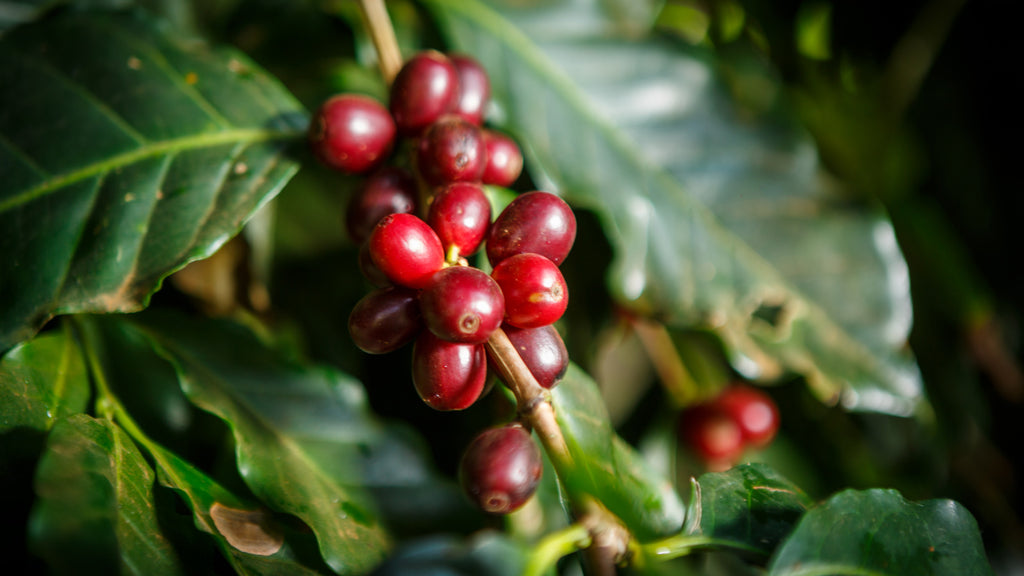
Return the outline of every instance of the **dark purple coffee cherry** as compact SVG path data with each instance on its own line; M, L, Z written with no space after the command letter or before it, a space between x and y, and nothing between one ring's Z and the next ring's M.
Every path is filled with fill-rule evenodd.
M439 191L432 200L427 218L427 222L437 233L447 253L454 248L459 256L469 256L477 251L489 230L491 217L491 206L479 184L459 182L451 184Z
M364 242L369 236L376 224L385 216L395 213L415 213L417 192L415 180L409 173L399 167L387 166L375 172L364 180L349 200L346 216L346 228L351 239L357 244Z
M479 181L486 166L486 150L481 129L477 126L455 115L448 115L432 124L419 140L416 153L417 169L426 182L435 186L455 182L465 181L472 182Z
M464 492L474 505L489 513L506 514L521 508L535 492L539 484L543 468L540 450L522 424L515 423L489 429L477 436L466 449L461 460L459 470L459 480Z
M487 239L486 248L488 259L492 266L496 266L505 259L516 254L535 253L546 257L557 265L563 261L571 249L576 235L576 222L571 208L558 196L545 192L534 191L520 195L509 204L495 220Z
M480 344L486 342L492 333L501 325L504 314L504 302L501 290L496 282L482 270L466 266L452 266L435 273L429 285L420 293L420 306L426 325L436 336L451 342Z
M463 54L449 54L449 58L455 67L458 75L459 85L459 98L453 113L478 126L482 125L486 107L490 97L490 84L488 75L479 62L470 56Z
M500 287L505 299L505 321L514 326L522 328L535 328L552 324L560 318L566 310L568 302L568 290L564 279L557 265L542 255L531 253L515 255L501 261L493 270L491 275Z
M412 367L412 377L414 386L422 400L431 407L441 411L462 410L471 406L481 396L487 377L487 367L486 352L483 345L454 343L442 340L429 331L422 331L416 340L413 348Z
M363 351L372 354L384 354L395 350L412 341L423 328L416 291L398 287L388 287L371 292L362 298L355 306L350 314L348 322L349 332L355 344Z
M507 324L501 327L538 383L542 387L550 389L565 375L569 362L569 356L564 341L554 326L549 325L530 329L519 328Z
M417 53L405 63L395 78L391 86L389 108L398 130L402 135L413 136L418 134L445 114L454 110L459 100L458 72L452 62L444 55L437 51L430 50Z
M386 160L393 147L396 133L396 125L388 111L383 105L370 97L356 94L341 94L325 101L312 119L308 136L312 151L319 160L329 167L349 173L364 173L376 167Z
M514 140L503 134L489 130L484 130L483 134L487 157L487 164L481 178L483 183L507 187L512 185L519 177L523 168L523 158L521 150Z

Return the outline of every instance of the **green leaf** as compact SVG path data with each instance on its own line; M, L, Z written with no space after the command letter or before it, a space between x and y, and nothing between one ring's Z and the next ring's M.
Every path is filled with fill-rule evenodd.
M35 485L38 498L30 519L29 540L32 551L46 560L53 572L59 574L78 574L84 571L100 574L183 574L177 555L160 530L153 499L153 472L129 437L113 423L80 414L59 421L51 431L45 452L38 467Z
M58 419L84 411L89 397L89 383L80 349L69 331L63 330L46 334L12 349L0 361L0 434L23 426L40 431L49 430Z
M571 364L566 376L552 392L552 402L557 420L565 438L572 460L572 466L560 476L570 494L594 496L624 522L627 528L642 542L679 531L683 521L684 511L681 500L667 480L661 478L647 465L639 454L616 434L611 425L605 405L595 383L575 365Z
M405 576L413 574L420 576L522 576L525 566L525 560L530 550L521 543L496 532L481 532L466 540L460 540L450 536L435 536L412 541L401 548L374 572L374 576Z
M821 166L811 139L779 113L778 82L747 62L718 60L703 48L687 48L654 38L629 36L595 1L530 4L499 2L501 14L474 0L425 0L456 49L475 55L489 71L498 112L492 118L517 135L525 147L531 175L544 188L561 193L578 206L596 211L616 252L610 275L611 289L622 304L678 327L713 328L728 345L733 366L748 378L773 379L788 371L803 374L822 400L840 400L847 408L907 415L916 409L922 389L918 368L904 348L911 318L907 270L889 222L877 210L849 203ZM733 100L731 87L745 100Z
M745 464L724 472L706 473L696 482L698 497L690 501L686 518L691 536L698 534L745 549L770 554L791 531L796 523L814 502L801 489L764 464Z
M283 154L287 144L303 137L306 121L299 104L276 82L239 52L166 35L157 23L137 14L62 12L15 29L0 39L0 249L6 258L0 259L0 351L22 341L54 314L138 310L164 277L190 261L211 255L284 185L297 166Z
M331 568L343 574L363 573L382 560L391 543L380 516L381 508L392 518L412 515L414 521L448 522L466 509L453 485L441 482L431 471L418 447L403 429L381 424L368 410L361 383L329 367L306 367L285 359L261 343L247 330L232 322L192 319L175 315L150 313L139 316L135 329L143 331L176 370L187 397L198 406L222 418L234 432L239 471L256 496L273 509L298 516L316 532L322 555Z
M777 551L769 566L769 575L776 576L848 575L867 576L985 575L992 574L976 522L969 512L958 503L948 500L931 500L917 503L906 501L897 491L876 489L864 491L849 490L842 492L805 514L792 534Z

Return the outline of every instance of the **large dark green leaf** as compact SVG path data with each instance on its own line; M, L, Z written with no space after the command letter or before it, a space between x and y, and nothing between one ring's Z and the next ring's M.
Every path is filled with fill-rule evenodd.
M424 0L444 27L455 47L477 56L489 71L498 112L493 118L518 135L526 149L531 173L541 184L598 213L617 254L610 273L611 288L624 305L656 316L677 327L711 327L727 342L735 368L750 378L772 378L787 370L802 374L824 400L840 399L846 407L907 415L914 410L922 390L917 365L903 350L911 319L907 270L889 223L878 211L845 202L838 185L825 176L810 139L782 118L760 112L774 107L779 85L765 73L724 75L724 64L707 51L635 36L635 24L623 27L594 0L557 1L544 4L494 1L501 14L474 0ZM745 86L755 102L737 106L729 92L729 86Z
M80 349L70 333L65 330L47 334L11 349L0 361L0 434L22 426L41 431L49 430L58 419L84 411L89 394L89 384Z
M708 473L698 478L699 497L689 504L687 517L690 535L700 534L715 540L768 554L790 533L796 523L813 502L802 490L764 464L750 464L736 467L726 472Z
M24 339L54 314L138 310L165 276L190 261L210 255L281 188L296 168L284 155L284 146L303 135L305 120L300 106L281 86L240 53L166 35L158 25L144 17L112 13L95 15L65 10L0 37L0 254L0 351Z
M420 521L446 522L465 508L453 486L440 481L431 471L418 447L402 429L383 425L368 412L361 384L329 367L306 367L287 360L258 341L248 330L227 321L208 321L172 315L145 314L139 317L135 329L142 330L175 368L184 390L192 402L222 418L234 430L239 470L255 494L272 509L293 514L309 524L318 537L322 556L333 569L342 573L363 573L382 560L391 543L379 515L382 508L390 517L411 516Z
M958 503L948 500L933 500L916 503L905 500L898 492L891 490L848 491L835 495L823 504L805 514L790 537L780 547L769 566L769 574L773 576L849 575L872 576L986 575L992 574L976 522L969 512Z
M645 463L640 455L616 434L611 425L602 397L594 382L575 365L571 365L566 375L553 392L553 403L558 423L563 432L572 460L572 466L560 476L570 493L592 495L619 517L636 537L642 541L660 537L679 531L683 521L684 511L681 500L667 480L661 478Z
M58 422L51 431L45 452L38 467L35 485L38 498L30 520L29 539L32 550L47 561L55 574L183 574L179 559L158 525L153 498L154 473L128 436L113 423L80 414Z

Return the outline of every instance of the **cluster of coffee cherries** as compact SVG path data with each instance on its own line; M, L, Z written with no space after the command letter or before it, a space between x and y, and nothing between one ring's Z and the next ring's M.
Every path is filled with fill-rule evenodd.
M412 343L412 382L422 400L436 410L461 410L473 405L486 389L490 363L486 343L501 328L541 386L551 388L564 375L569 361L564 343L553 325L567 309L568 290L559 266L573 247L577 223L570 207L555 194L537 191L520 194L494 219L483 185L509 186L519 178L523 163L522 152L511 138L482 126L490 91L489 77L474 58L425 50L407 60L393 81L387 106L367 96L343 93L324 102L309 128L312 151L324 164L348 173L367 175L350 200L345 223L352 240L360 244L359 269L376 288L359 301L350 314L348 328L355 345L369 354L384 354ZM521 506L537 488L542 463L538 449L525 426L515 422L484 431L466 449L460 469L460 480L471 500L487 512L507 513ZM483 249L490 272L469 265L468 259Z
M716 471L727 469L736 463L748 447L763 448L773 440L779 427L780 418L777 406L770 396L761 390L742 383L733 383L727 387L714 399L688 408L681 413L679 431L684 442L704 461L708 468Z

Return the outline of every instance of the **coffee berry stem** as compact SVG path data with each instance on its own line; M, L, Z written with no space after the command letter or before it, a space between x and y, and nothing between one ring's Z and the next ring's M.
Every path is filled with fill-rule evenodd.
M393 28L383 0L359 0L362 15L378 55L380 69L386 83L390 85L401 68L403 61L397 42Z

